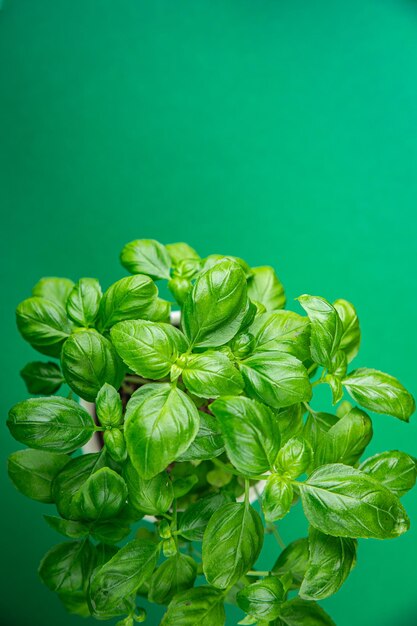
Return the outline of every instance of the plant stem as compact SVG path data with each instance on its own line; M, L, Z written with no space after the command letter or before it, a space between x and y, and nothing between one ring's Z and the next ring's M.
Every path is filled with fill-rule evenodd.
M270 529L275 538L278 544L282 549L286 549L286 545L281 536L279 532L277 527L273 524L271 524L267 526L268 531Z
M276 575L278 575L271 571L261 570L258 571L254 570L250 570L245 574L248 576L252 576L263 577L267 576Z

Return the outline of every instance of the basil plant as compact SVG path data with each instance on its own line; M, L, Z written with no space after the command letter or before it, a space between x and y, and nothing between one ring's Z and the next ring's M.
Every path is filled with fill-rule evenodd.
M237 604L246 615L239 624L290 626L334 624L317 602L339 591L355 564L359 538L390 539L406 533L410 523L400 498L416 483L416 460L402 451L390 450L365 458L374 430L369 412L387 414L407 423L416 406L413 397L395 377L377 370L349 365L358 353L361 335L354 305L341 298L332 303L316 295L299 296L296 312L285 310L285 291L272 267L251 267L237 257L214 255L202 258L186 243L163 245L153 240L135 240L123 248L120 261L129 273L103 292L97 279L42 278L33 288L32 295L17 306L17 325L22 337L47 359L26 364L21 373L31 397L11 408L7 424L14 439L28 447L11 454L7 469L17 490L35 500L56 506L56 515L45 515L46 522L65 539L49 550L40 563L39 576L70 612L103 620L119 617L119 626L146 621L142 599L166 606L162 626L222 626L225 622L225 603ZM275 524L295 507L301 507L309 525L308 535L284 546ZM329 386L335 408L331 414L317 409L312 394L319 385ZM265 571L256 567L266 533L273 533L278 541ZM158 297L158 281L165 281L181 313L170 317L171 302ZM97 452L79 453L92 437L98 443ZM134 527L144 516L152 517L153 525ZM72 391L57 395L63 383ZM258 494L261 506L251 505Z

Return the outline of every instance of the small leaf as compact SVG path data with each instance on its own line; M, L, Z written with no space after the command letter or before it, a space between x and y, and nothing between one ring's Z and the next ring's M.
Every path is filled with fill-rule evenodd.
M287 441L293 437L301 434L304 426L303 417L303 409L301 403L297 403L279 410L275 412L277 422L281 436L281 444L284 445Z
M189 589L178 594L171 601L161 623L161 626L197 626L224 626L226 618L224 607L224 598L222 593L215 589L205 586L199 586L201 587Z
M323 298L309 295L303 295L298 298L301 305L307 313L311 322L311 354L313 361L332 371L332 359L339 347L343 332L343 327L339 316L336 310L328 301Z
M282 604L285 600L285 591L281 581L275 576L270 576L262 579L243 588L237 595L237 602L239 607L244 611L260 620L265 620L268 622L275 619L279 616Z
M77 539L85 537L89 534L89 526L82 522L63 519L59 517L54 516L44 515L43 517L50 527L59 533L63 535L72 539Z
M123 432L114 427L113 429L105 431L103 435L104 443L107 451L113 460L117 462L123 462L127 457L127 449L125 440Z
M274 522L284 517L289 511L291 507L294 495L291 483L281 476L277 474L272 474L268 479L262 495L262 507L266 522Z
M190 246L186 243L182 242L167 244L165 247L167 251L174 266L179 265L181 261L187 260L191 259L200 260L198 253Z
M175 595L193 587L197 572L197 564L191 557L177 553L176 555L169 558L158 567L151 578L148 598L151 602L155 602L159 604L168 604Z
M62 345L71 332L71 325L67 318L65 310L60 304L42 297L32 297L25 300L19 304L16 310L16 320L18 329L24 339L31 344L38 350L51 356L59 356Z
M127 494L127 487L123 479L114 471L107 467L103 467L92 474L81 487L76 497L78 506L81 512L83 519L90 520L106 520L113 517L118 514L126 502Z
M121 253L120 258L122 265L132 274L143 274L149 276L153 279L170 279L170 274L171 260L167 248L155 240L149 239L142 239L140 240L135 240L125 245Z
M64 380L63 376L59 367L60 366L53 362L30 362L21 370L20 374L25 382L28 392L35 395L40 394L51 395L57 392Z
M340 347L346 354L348 362L352 361L359 351L361 336L359 322L355 308L351 303L343 299L338 299L332 304L338 313L342 323L342 335L340 343Z
M65 308L66 303L69 295L74 286L74 284L72 280L66 278L52 277L44 277L38 281L38 283L32 288L32 295L38 297L45 298L55 302Z
M182 372L183 381L188 390L192 393L200 397L209 398L217 398L223 395L238 395L243 389L244 383L240 373L225 354L220 352L209 351L202 354L192 355L187 358L186 364Z
M309 319L290 311L279 311L272 313L267 313L257 316L250 329L255 339L253 350L257 352L268 352L273 351L288 352L302 361L308 358L310 354L310 324Z
M81 278L78 282L72 289L68 297L66 304L66 309L69 316L72 320L80 326L85 327L94 326L95 321L98 314L100 302L102 295L101 286L97 279L91 278Z
M55 477L69 461L70 457L65 454L27 449L12 453L8 459L8 473L11 480L15 487L24 495L35 500L46 503L53 503L52 488L52 483Z
M276 626L336 626L335 624L328 614L317 604L315 602L307 601L297 598L295 598L283 604L281 610Z
M123 468L123 475L128 487L129 496L129 500L134 507L139 511L149 515L160 515L168 511L172 503L174 497L172 483L167 473L164 471L149 479L142 478L138 473L132 464L128 461Z
M107 427L117 427L123 420L123 410L121 398L117 390L112 385L105 383L100 389L96 398L96 410L97 416L101 425Z
M178 530L181 536L190 541L201 541L208 523L214 513L220 509L224 505L231 501L223 492L217 492L201 498L196 502L192 504L180 515L179 522L179 526Z
M305 472L306 472L312 461L313 457L313 451L307 440L299 437L293 437L282 447L278 453L275 463L275 465L279 471L284 473L292 478L296 478Z
M302 538L292 542L281 552L272 569L272 572L283 576L289 573L292 578L292 582L291 589L295 589L299 587L306 573L309 561L309 544L307 538Z
M374 478L384 485L399 497L411 490L415 484L417 476L417 464L416 460L405 453L396 450L379 453L363 461L359 468L363 472Z
M252 269L252 274L248 281L248 294L251 299L264 305L267 311L273 311L278 309L282 309L285 305L286 300L283 286L280 282L273 268L268 266L256 267Z

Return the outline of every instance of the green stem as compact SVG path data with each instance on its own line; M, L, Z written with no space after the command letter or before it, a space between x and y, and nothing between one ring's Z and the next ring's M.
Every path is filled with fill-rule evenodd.
M248 508L250 504L249 495L250 486L250 482L249 479L245 478L245 504L246 508Z
M252 576L263 577L277 575L279 575L271 571L261 570L258 571L254 570L250 570L245 574L248 576Z
M267 525L267 529L270 529L276 540L278 544L282 549L286 549L286 545L281 536L279 532L277 527L273 524Z

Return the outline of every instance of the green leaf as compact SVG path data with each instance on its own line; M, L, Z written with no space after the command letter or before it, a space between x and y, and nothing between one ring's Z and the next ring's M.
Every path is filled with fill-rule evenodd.
M199 410L200 422L199 429L195 438L191 444L183 454L176 459L179 461L185 461L208 460L217 457L224 452L224 444L217 419L211 414Z
M258 302L264 305L267 311L273 311L278 309L282 309L285 305L286 300L283 286L280 282L273 268L268 266L256 267L252 269L252 274L248 281L248 294L252 301Z
M359 368L350 373L342 382L345 387L354 400L355 400L365 408L377 413L384 413L398 418L404 421L409 421L410 417L415 410L415 402L413 397L396 378L377 370L366 368Z
M53 362L30 362L19 372L26 385L28 392L35 395L40 394L51 395L57 392L64 380L59 365Z
M182 306L186 299L192 288L192 282L187 278L175 277L168 280L168 287L175 299L178 304Z
M173 265L175 266L179 265L181 261L187 260L191 259L200 260L198 253L190 246L186 243L182 242L177 242L179 243L167 244L165 247L169 255Z
M305 472L306 472L312 461L313 457L313 451L307 440L299 437L293 437L282 447L278 453L275 463L277 469L292 478L296 478Z
M270 576L262 579L243 588L237 595L237 602L239 607L244 611L260 620L270 621L276 619L279 615L282 603L285 601L285 591L281 581L275 576Z
M357 354L359 350L361 338L361 334L358 317L354 306L349 302L343 299L338 299L333 304L342 322L342 335L340 343L340 347L346 354L348 362L351 362Z
M181 498L191 491L191 490L199 481L199 477L195 474L191 474L183 478L178 478L174 480L173 485L174 495L175 499Z
M253 350L257 352L268 352L273 351L288 352L302 361L306 360L310 355L310 324L309 319L290 311L277 311L277 312L258 315L250 328L250 332L255 338Z
M155 567L158 554L158 547L152 542L137 540L133 540L122 548L106 563L92 574L90 585L90 602L95 613L107 612L118 605L120 601L134 593L151 575Z
M301 538L290 543L281 553L273 566L272 571L277 574L283 576L289 573L292 578L292 582L291 589L295 589L299 587L306 573L309 561L309 544L307 538Z
M304 483L298 483L300 490L304 512L311 525L326 534L342 537L387 539L396 537L407 531L409 527L409 520L405 511L397 497L387 488L368 475L354 468L341 464L333 464L324 466L314 471Z
M297 299L310 318L311 326L311 354L313 361L332 371L332 359L339 347L343 332L343 326L337 311L328 301L323 298L309 295L303 295Z
M93 538L108 544L114 544L119 542L126 538L130 533L131 529L128 521L124 519L120 519L118 514L117 516L111 519L95 522L90 528L90 532Z
M275 413L277 422L281 436L281 444L284 445L289 439L302 433L304 424L303 419L303 409L301 403L297 403L290 406L279 410Z
M138 473L144 478L151 478L162 471L187 449L197 434L199 427L199 416L196 406L185 393L168 383L151 383L140 388L133 395L128 404L125 417L125 435L129 456Z
M253 565L257 559L262 547L264 530L260 517L252 507L242 503L231 503L223 506L211 517L204 534L202 548L204 573L209 584L220 589L226 589L239 580Z
M124 367L118 355L109 340L94 330L86 330L75 333L67 340L63 347L61 361L63 373L68 384L72 390L84 399L93 402L104 383L108 383L117 388L119 387L124 376Z
M25 300L19 304L16 310L16 320L18 329L24 339L30 343L38 350L53 356L59 356L62 345L71 332L71 326L67 318L65 310L61 305L51 300L39 297L32 297Z
M35 500L46 503L53 503L52 490L52 483L56 475L60 472L70 459L66 454L64 454L28 449L13 452L8 459L8 474L14 486L24 495Z
M100 302L102 295L101 286L97 279L93 278L81 278L72 289L68 297L66 304L66 309L69 316L72 320L80 326L85 327L94 326L96 318L98 314Z
M302 436L310 443L315 455L318 448L322 445L322 441L326 436L326 434L332 426L338 423L338 417L330 413L311 411L308 415L306 422L304 426Z
M100 389L96 398L96 411L99 422L102 426L111 428L116 427L122 423L123 419L123 408L121 398L117 390L112 385L105 383Z
M245 383L248 395L274 408L282 408L300 402L309 401L312 396L311 385L305 367L298 359L289 354L277 352L267 353L257 353L241 362L239 366Z
M310 561L298 595L307 600L320 600L329 597L339 590L356 563L357 540L343 537L332 537L323 533L310 526L309 537L309 543Z
M103 435L104 443L109 454L114 461L118 462L122 462L126 459L127 455L127 449L125 440L123 432L114 427L113 429L105 431Z
M131 370L137 374L146 378L157 379L166 377L181 352L185 352L188 347L185 337L179 330L167 324L151 322L142 320L132 320L119 323L111 329L111 339L118 353Z
M181 536L191 541L201 541L208 523L214 513L226 504L230 502L230 498L222 492L217 492L201 498L196 503L192 504L180 515L179 520L178 530Z
M229 259L224 259L198 276L189 295L188 295L183 308L182 323L184 332L194 347L218 347L230 341L238 331L245 314L245 308L247 301L247 291L245 274L238 263Z
M123 266L132 274L143 274L149 276L153 279L170 279L170 274L171 260L167 248L155 240L149 239L142 239L133 241L125 245L121 252L120 259Z
M77 504L84 520L101 520L111 518L118 514L125 504L127 496L127 487L123 479L114 471L107 467L103 467L92 474L81 487L76 497Z
M48 551L42 560L39 567L39 574L44 584L51 590L57 592L73 592L78 590L82 586L88 570L88 562L91 557L91 551L90 544L83 541L72 541L58 544Z
M417 476L417 464L416 460L405 453L396 450L379 453L363 461L359 468L363 472L369 475L384 485L399 497L408 492L415 484Z
M157 297L158 291L156 286L148 276L138 275L123 278L110 286L104 294L101 300L99 310L99 325L100 329L107 329L119 322L126 320L141 318L154 306Z
M170 321L171 303L166 300L160 298L156 298L149 307L146 311L144 311L141 317L146 320L157 322L169 323Z
M71 280L66 278L52 277L44 277L38 281L38 283L32 288L32 296L44 298L55 302L65 308L66 303L69 295L74 286L74 282Z
M280 434L274 414L269 408L253 400L239 396L227 396L217 400L210 405L211 410L218 420L223 436L224 442L229 459L239 472L248 475L258 475L270 469L274 462L280 447Z
M215 589L205 586L201 586L187 590L175 596L169 605L167 610L161 622L161 626L197 626L224 626L226 618L224 607L224 598L222 593Z
M197 572L197 564L191 557L178 553L162 563L156 570L151 578L148 599L159 604L168 604L175 595L193 587Z
M139 511L149 515L161 515L167 512L171 505L174 497L172 483L166 471L164 471L149 479L142 478L131 463L127 462L124 466L123 471L123 476L126 482L128 489L130 503Z
M7 424L12 435L16 440L32 448L65 453L74 451L88 442L94 431L94 424L90 415L77 403L68 399L55 396L42 398L31 398L14 405L9 412Z
M43 517L50 527L59 533L63 535L72 539L77 539L85 537L89 534L89 526L83 522L77 521L67 520L60 517L45 515Z
M291 483L283 477L277 474L272 474L268 479L262 494L262 507L266 522L273 522L283 518L289 511L291 507L294 495Z
M307 601L297 598L296 598L283 604L281 610L280 615L275 626L336 626L335 624L328 614L317 604L315 602Z
M243 389L244 383L240 373L225 354L221 352L208 351L202 354L191 355L187 358L185 367L182 372L182 378L185 385L190 392L200 397L209 398L217 398L223 395L238 395Z
M64 468L57 476L53 482L52 488L53 492L53 499L56 503L59 514L64 518L78 521L84 519L79 506L79 502L77 495L84 484L93 473L104 466L104 458L102 454L95 453L93 454L88 454L71 459Z

